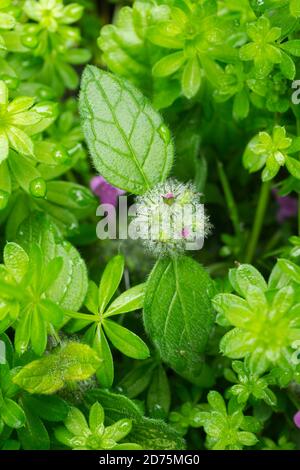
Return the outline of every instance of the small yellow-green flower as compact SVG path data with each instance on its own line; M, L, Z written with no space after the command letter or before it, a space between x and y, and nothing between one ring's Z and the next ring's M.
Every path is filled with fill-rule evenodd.
M65 25L71 24L79 20L83 12L83 8L80 4L72 3L66 6L65 7L62 0L42 0L38 1L34 0L26 0L24 7L24 11L29 18L39 23L41 29L45 29L51 32L55 32Z
M287 137L285 128L280 126L275 126L273 129L272 135L264 131L256 135L248 144L244 153L243 160L244 167L251 172L255 172L265 167L262 173L262 181L269 181L275 177L282 166L286 165L290 173L294 176L299 179L300 175L300 162L288 154L296 153L299 149L299 144L298 139L294 139Z
M48 119L53 112L53 104L35 104L35 98L29 97L17 97L10 101L9 98L8 88L4 81L0 81L0 163L8 157L9 153L9 149L14 149L17 153L28 156L33 156L34 152L34 147L33 142L30 136L42 130L40 125L43 125L43 120L48 123Z
M1 30L8 30L13 29L16 23L16 21L13 15L9 12L9 8L11 4L11 0L1 0L0 5L0 50L6 50L5 40L4 39L1 34Z
M190 99L196 95L200 87L203 75L206 74L209 79L216 83L221 72L220 68L215 62L215 57L222 55L223 51L219 46L224 44L226 34L220 25L221 20L217 14L217 3L205 0L207 1L194 3L185 1L183 7L170 7L170 16L168 20L164 20L149 28L148 35L148 39L154 44L175 51L166 55L155 64L152 71L154 76L159 77L166 77L177 73L180 78L183 95Z
M72 3L65 6L62 0L26 0L23 9L28 18L33 21L24 26L24 33L22 40L24 45L35 50L36 54L45 56L46 50L59 49L59 52L77 44L80 40L80 34L78 29L68 26L79 20L83 12L83 8L80 4Z
M251 42L243 46L240 51L240 59L247 61L253 60L254 62L257 74L262 78L267 76L272 71L274 64L279 64L282 60L282 55L277 42L281 36L281 28L277 27L271 27L269 19L262 16L254 23L250 23L247 27L247 33L251 41Z

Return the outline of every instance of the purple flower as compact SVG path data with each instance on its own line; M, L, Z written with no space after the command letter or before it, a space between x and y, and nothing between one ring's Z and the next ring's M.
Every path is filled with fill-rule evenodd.
M109 204L115 207L117 206L119 196L125 194L125 191L113 186L109 183L101 176L96 176L91 179L90 183L90 187L92 191L95 195L99 197L101 204Z
M278 209L276 218L279 223L283 223L286 219L297 216L298 208L298 203L297 199L289 196L281 196L278 194L278 190L274 188L272 191L274 195L279 207Z
M300 409L294 416L294 422L296 426L296 427L300 429Z

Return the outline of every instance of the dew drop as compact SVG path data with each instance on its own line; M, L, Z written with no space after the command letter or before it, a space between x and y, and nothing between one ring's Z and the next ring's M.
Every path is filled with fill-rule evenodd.
M28 34L21 37L21 41L24 46L29 48L32 49L36 48L38 44L38 40L37 36L29 34Z
M56 162L56 163L61 164L65 163L69 158L69 156L66 150L62 147L57 147L54 153L53 157Z
M170 142L171 136L170 132L168 128L165 124L163 124L159 127L158 131L160 135L164 142L168 144Z
M44 179L40 177L37 178L31 181L29 190L30 190L31 195L38 198L42 198L45 197L47 189L46 183Z
M14 90L18 87L19 83L19 80L15 77L9 76L11 75L4 74L2 75L0 75L0 79L4 81L8 88Z
M42 87L38 90L37 94L40 99L45 100L50 100L54 98L54 95L50 88L46 87Z
M91 198L89 194L85 191L81 189L74 189L74 188L69 191L70 198L71 197L79 206L83 207L87 206L91 200Z
M1 190L0 191L0 210L2 210L6 208L10 195L8 192Z
M75 235L79 233L79 227L78 223L72 222L67 228L68 232L70 236L73 235ZM65 247L69 249L69 243L68 246Z
M54 107L52 102L51 102L43 101L45 102L41 102L35 105L34 110L42 116L45 117L53 117Z

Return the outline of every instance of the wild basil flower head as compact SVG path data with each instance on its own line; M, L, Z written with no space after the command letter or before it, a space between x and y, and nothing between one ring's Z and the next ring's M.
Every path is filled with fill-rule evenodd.
M209 234L211 227L208 217L204 212L204 208L200 201L201 196L197 191L193 183L185 184L169 178L166 182L160 183L152 189L148 191L142 196L136 197L136 216L132 223L135 231L140 234L140 237L148 250L156 255L170 255L182 253L191 246L191 249L198 249L192 246L199 240L203 242L204 238Z

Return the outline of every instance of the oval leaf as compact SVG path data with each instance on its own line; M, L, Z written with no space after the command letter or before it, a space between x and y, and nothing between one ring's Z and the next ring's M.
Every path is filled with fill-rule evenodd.
M83 74L80 96L80 110L82 118L83 131L96 168L112 185L136 194L141 194L157 183L165 180L172 165L174 152L173 145L169 132L160 116L153 108L148 100L131 84L125 80L92 66L87 66Z

